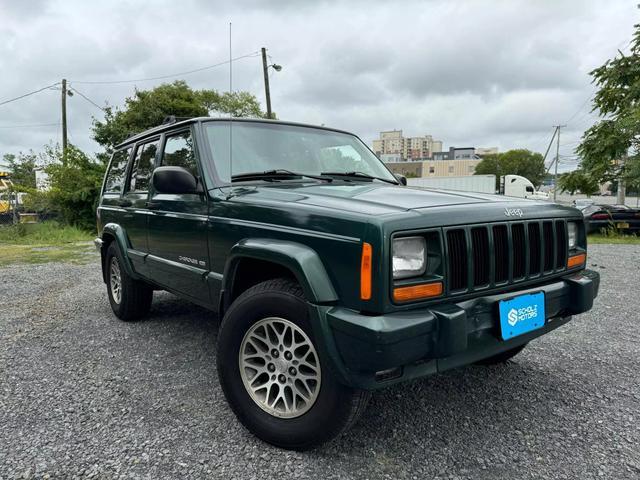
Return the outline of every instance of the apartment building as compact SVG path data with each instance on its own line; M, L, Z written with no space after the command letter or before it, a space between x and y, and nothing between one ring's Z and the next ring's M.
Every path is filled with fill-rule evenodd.
M478 158L475 147L466 147L460 148L454 147L450 147L448 151L444 151L434 153L433 160L461 160Z
M380 138L372 141L372 148L378 157L382 158L399 155L402 160L407 161L413 161L427 159L432 157L434 153L442 150L442 141L434 140L431 135L427 135L420 137L403 137L403 130L393 130L380 132Z

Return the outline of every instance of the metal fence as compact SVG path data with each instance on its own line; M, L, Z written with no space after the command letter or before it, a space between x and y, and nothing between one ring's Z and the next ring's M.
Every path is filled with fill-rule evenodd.
M9 213L0 213L0 226L9 225L16 223L16 218L15 220L12 212L7 212Z

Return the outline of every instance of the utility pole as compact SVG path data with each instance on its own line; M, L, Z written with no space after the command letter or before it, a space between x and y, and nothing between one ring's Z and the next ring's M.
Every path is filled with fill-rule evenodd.
M67 131L67 114L66 110L67 88L67 80L62 78L62 96L61 100L62 124L62 156L63 164L66 164L66 156L68 144Z
M626 187L624 177L620 176L618 179L617 198L617 204L624 205L626 201ZM625 153L621 160L621 170L624 170L624 166L626 162L627 156Z
M558 170L559 158L560 136L561 128L566 127L566 125L557 125L556 128L557 135L556 154L555 164L554 179L554 194L553 199L556 203L557 195L557 189L558 191L557 182Z
M265 89L266 99L267 114L267 118L271 119L272 117L271 105L270 92L269 80L268 67L267 61L266 48L262 47L261 51L262 55L263 69Z

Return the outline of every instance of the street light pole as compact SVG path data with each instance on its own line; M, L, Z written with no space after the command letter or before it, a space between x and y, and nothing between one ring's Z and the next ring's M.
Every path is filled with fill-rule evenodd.
M266 101L267 114L267 118L271 119L272 117L271 103L270 92L269 80L267 59L266 52L266 48L262 47L261 52L262 54L263 70L265 89Z

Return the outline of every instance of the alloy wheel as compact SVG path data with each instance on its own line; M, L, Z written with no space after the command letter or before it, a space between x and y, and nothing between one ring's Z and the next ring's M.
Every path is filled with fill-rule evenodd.
M252 400L262 409L271 415L282 418L293 418L301 416L313 406L319 394L321 383L321 369L318 355L309 337L299 326L283 318L269 317L256 322L246 333L241 343L239 355L239 367L243 383Z
M121 273L118 261L116 257L112 257L110 265L110 286L111 294L113 299L116 304L120 304L121 300L122 290L122 284Z

